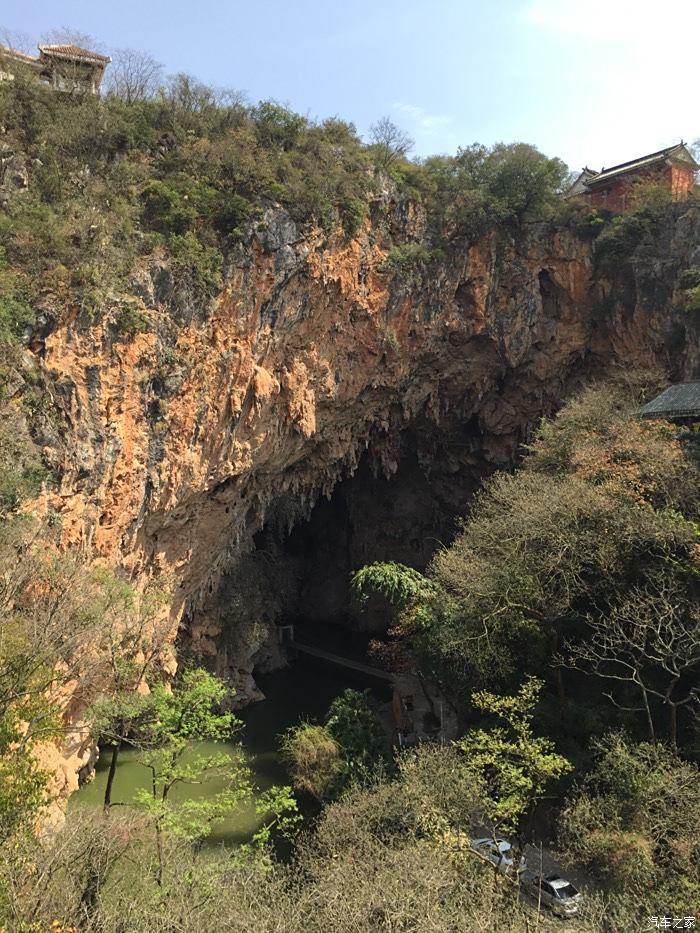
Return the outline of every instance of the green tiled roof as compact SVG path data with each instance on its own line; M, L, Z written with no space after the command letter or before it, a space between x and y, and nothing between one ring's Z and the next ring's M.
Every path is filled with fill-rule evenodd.
M664 418L668 420L681 419L691 417L700 417L700 382L689 382L674 385L667 389L641 409L640 415L645 418Z

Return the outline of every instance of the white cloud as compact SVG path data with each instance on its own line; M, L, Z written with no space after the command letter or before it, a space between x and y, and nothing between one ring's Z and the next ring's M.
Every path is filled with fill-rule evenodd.
M429 113L421 107L406 102L394 102L392 106L393 110L397 111L407 118L412 132L420 133L425 136L435 135L442 132L453 123L454 118L450 116Z
M399 111L413 118L417 118L421 116L423 112L422 108L416 106L411 104L399 102L394 102L392 106L394 110Z

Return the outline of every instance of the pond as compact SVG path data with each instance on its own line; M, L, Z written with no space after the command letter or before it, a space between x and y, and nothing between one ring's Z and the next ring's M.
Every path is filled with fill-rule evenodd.
M263 791L274 784L292 783L279 753L278 736L302 718L322 722L331 701L348 687L360 690L369 687L380 702L389 700L388 688L353 671L305 658L284 670L255 678L267 698L236 713L244 723L241 740L257 786ZM112 792L112 801L129 803L138 789L149 787L150 773L138 760L138 752L127 748L121 752ZM252 805L240 808L215 825L207 844L236 844L249 840L261 823ZM109 766L109 753L104 753L98 762L94 778L70 798L69 811L86 807L98 807L102 805ZM221 780L212 780L203 785L174 788L171 795L174 800L214 795L223 788ZM226 751L227 743L200 742L192 744L192 755ZM232 742L228 747L232 750L237 746Z

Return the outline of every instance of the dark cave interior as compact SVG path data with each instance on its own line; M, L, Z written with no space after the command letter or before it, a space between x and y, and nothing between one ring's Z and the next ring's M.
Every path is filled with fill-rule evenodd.
M312 622L337 623L354 629L385 630L388 620L385 606L361 613L351 604L350 574L364 565L377 561L396 561L423 570L437 548L453 540L457 518L465 514L469 501L489 468L480 453L480 434L475 420L461 424L458 429L438 435L434 426L417 426L401 433L393 448L397 470L387 477L381 468L380 459L371 446L362 457L355 473L338 483L329 499L320 497L307 520L299 521L279 543L284 557L293 562L298 583L296 604L289 615ZM265 528L255 536L256 547L265 547L269 540L269 528Z

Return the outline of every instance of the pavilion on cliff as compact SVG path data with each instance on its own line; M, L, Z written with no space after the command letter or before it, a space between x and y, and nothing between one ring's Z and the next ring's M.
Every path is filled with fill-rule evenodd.
M650 184L660 186L668 190L674 198L680 199L688 196L695 186L696 173L700 167L685 143L681 143L599 171L585 167L565 194L567 198L575 197L583 199L594 208L601 208L618 213L638 205L644 196L644 188Z
M99 94L101 82L106 68L111 61L111 57L70 44L43 44L38 46L39 56L32 56L14 49L0 46L0 80L14 80L18 74L29 74L58 91L82 94Z

